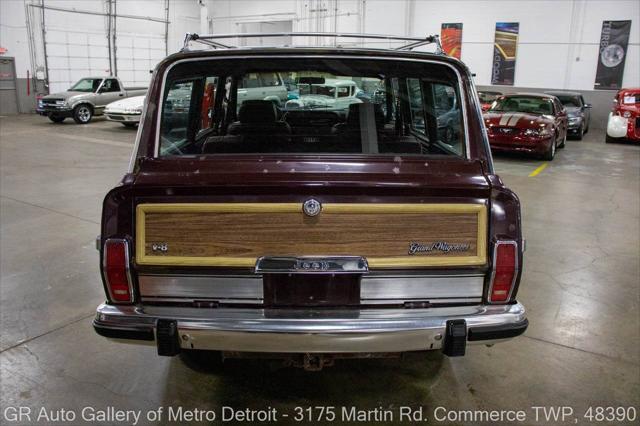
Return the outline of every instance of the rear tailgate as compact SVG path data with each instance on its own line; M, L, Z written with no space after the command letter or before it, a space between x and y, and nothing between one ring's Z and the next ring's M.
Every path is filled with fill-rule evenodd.
M143 163L135 181L111 192L104 204L118 210L117 215L105 213L105 217L119 217L118 223L103 223L103 238L126 236L132 245L132 271L142 299L146 301L181 300L190 303L205 301L263 304L267 300L302 304L310 298L319 304L404 304L411 301L472 303L480 301L488 265L491 186L483 175L481 163L459 160L420 161L399 157L362 164L352 160L309 162L265 157L258 160L211 161L207 159L149 160ZM358 256L367 262L368 270L365 274L323 275L320 294L309 276L299 280L297 275L255 272L256 261L263 257L323 258ZM322 212L316 216L304 215L302 205L310 198L322 203ZM282 298L282 292L303 292Z

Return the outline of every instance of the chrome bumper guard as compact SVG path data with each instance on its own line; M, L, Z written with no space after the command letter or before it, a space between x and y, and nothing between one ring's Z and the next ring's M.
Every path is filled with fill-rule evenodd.
M459 326L462 320L466 326L463 346L468 342L491 343L520 335L526 330L528 323L523 305L517 303L509 305L484 305L414 309L339 309L335 310L301 309L274 309L196 308L152 306L99 305L93 324L96 332L104 337L157 344L159 348L166 343L158 340L158 322L175 324L171 345L185 349L249 352L310 353L357 353L398 352L446 349L447 326L453 321Z

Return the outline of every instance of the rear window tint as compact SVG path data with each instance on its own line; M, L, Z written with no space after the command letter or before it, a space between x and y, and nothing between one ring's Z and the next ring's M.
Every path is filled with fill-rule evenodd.
M452 156L465 157L465 133L457 74L447 65L417 62L367 61L356 59L274 60L214 60L179 64L172 68L167 78L161 109L160 156L243 154L332 154Z

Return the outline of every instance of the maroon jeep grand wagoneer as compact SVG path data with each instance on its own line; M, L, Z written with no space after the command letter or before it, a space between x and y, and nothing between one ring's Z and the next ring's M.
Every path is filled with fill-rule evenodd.
M382 356L411 351L442 350L447 356L464 356L467 343L491 344L523 334L528 325L524 307L515 300L522 269L523 245L518 198L495 175L477 94L469 71L459 60L437 53L414 52L411 48L437 38L418 39L397 50L342 48L228 48L217 40L226 36L189 36L186 44L198 40L222 50L181 51L157 65L147 98L129 171L104 200L99 247L106 302L98 307L93 327L101 336L157 345L158 355L174 355L186 350L212 350L224 356L285 356L310 369L319 369L342 356ZM286 89L287 97L270 95Z

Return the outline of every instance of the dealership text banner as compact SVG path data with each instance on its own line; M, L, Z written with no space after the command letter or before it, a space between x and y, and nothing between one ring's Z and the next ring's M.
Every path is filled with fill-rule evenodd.
M631 26L631 20L623 21L603 21L600 42L596 77L594 87L596 89L613 89L617 90L622 87L622 83L627 50Z
M491 83L497 85L514 85L515 68L518 38L519 32L519 22L499 22L496 23L492 70Z
M461 57L462 33L463 23L442 23L441 28L441 35L442 47L446 55L460 59Z

